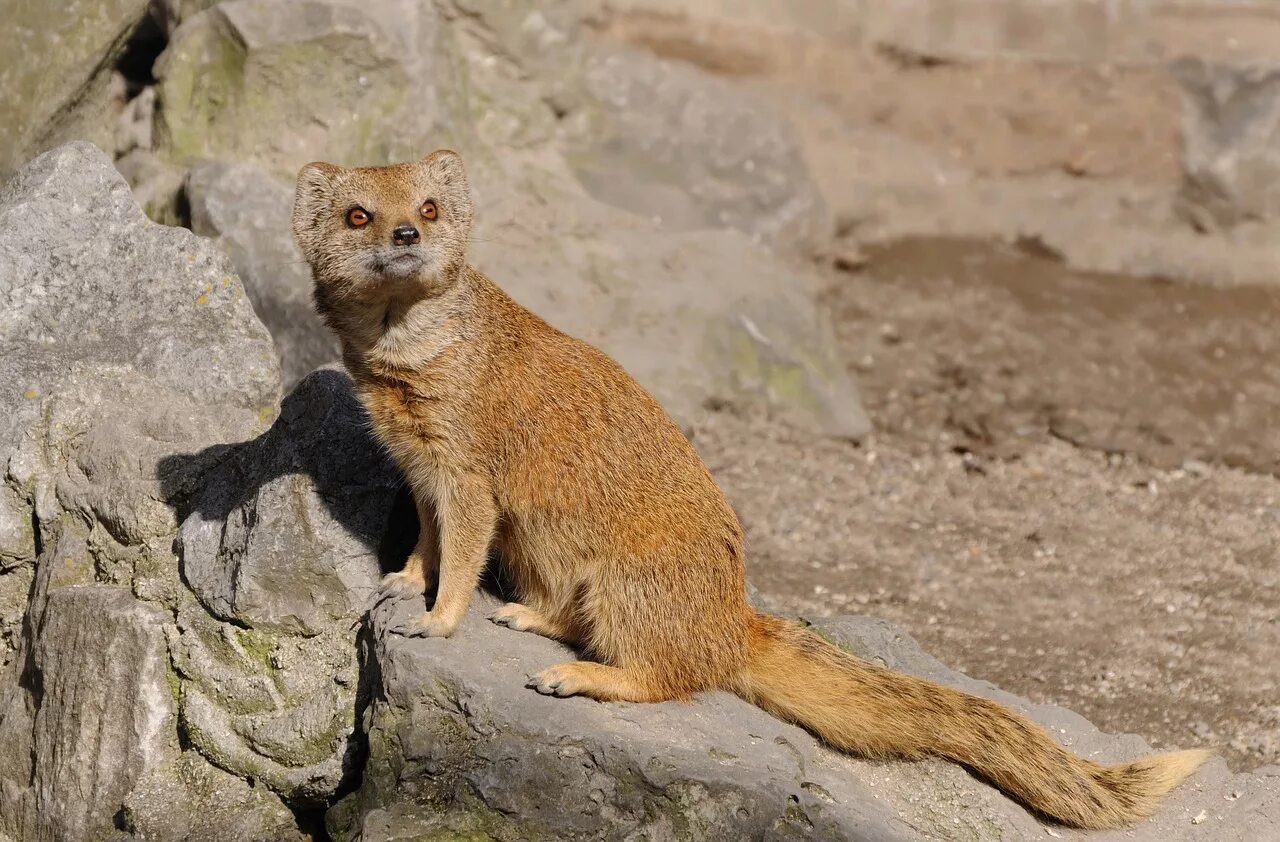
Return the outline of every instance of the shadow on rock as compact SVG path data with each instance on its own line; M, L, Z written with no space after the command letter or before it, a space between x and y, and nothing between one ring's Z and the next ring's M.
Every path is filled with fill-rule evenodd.
M177 500L182 524L178 542L183 578L209 612L223 620L310 636L359 608L383 572L400 567L416 539L416 513L402 476L370 434L368 420L346 373L327 367L310 374L284 401L278 418L269 431L252 441L166 457L157 468L162 481L192 475L191 462L210 464L201 489L164 488L170 499Z

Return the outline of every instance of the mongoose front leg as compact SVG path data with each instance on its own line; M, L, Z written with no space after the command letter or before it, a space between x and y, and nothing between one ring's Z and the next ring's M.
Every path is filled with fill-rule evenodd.
M554 621L534 609L519 603L511 602L503 605L490 615L489 619L496 624L504 626L516 631L527 632L562 641L568 640L568 632Z
M439 566L439 542L434 506L415 495L419 526L419 534L415 548L410 554L402 570L386 574L375 592L366 613L371 612L385 601L420 597L424 594L429 580L435 577Z
M435 602L431 610L414 621L392 629L393 633L416 637L449 637L456 629L464 615L484 569L497 520L497 510L493 497L485 483L474 477L462 477L457 482L445 484L436 502L440 542L439 582Z
M642 674L635 671L587 661L574 661L557 665L544 670L532 679L528 685L542 694L562 697L582 695L601 701L629 701L642 703L664 701L673 698L655 690Z

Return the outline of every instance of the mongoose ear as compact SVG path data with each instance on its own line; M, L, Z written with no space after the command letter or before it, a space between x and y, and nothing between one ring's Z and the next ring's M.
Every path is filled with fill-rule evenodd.
M433 152L423 158L421 163L433 177L445 185L460 188L464 190L468 190L468 180L461 156L452 150L441 149Z
M292 222L295 238L306 254L305 242L308 234L325 215L329 213L331 202L330 195L335 177L342 172L342 168L323 162L313 162L306 165L300 170L297 180Z
M301 198L304 194L325 194L332 184L334 177L343 170L335 165L323 162L312 162L303 166L299 172L297 180L297 197Z

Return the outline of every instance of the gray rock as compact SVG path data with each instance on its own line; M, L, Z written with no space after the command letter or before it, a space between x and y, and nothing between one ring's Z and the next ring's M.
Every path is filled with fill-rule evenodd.
M190 215L190 228L197 234L215 238L232 259L256 311L272 335L281 362L285 388L290 388L311 371L340 358L338 343L316 314L311 296L313 286L310 269L298 251L288 226L291 217L294 194L293 186L250 164L207 163L196 166L188 176L185 189Z
M236 774L250 776L292 799L329 798L352 771L349 743L356 690L353 623L384 570L402 563L414 539L416 520L410 499L399 496L402 479L368 434L367 419L344 372L324 368L305 379L285 401L275 425L265 435L232 451L211 475L180 531L183 578L206 610L191 605L179 612L173 659L180 674L189 680L181 709L191 742L213 763Z
M573 80L557 93L561 108L568 110L563 126L573 170L593 197L659 223L659 230L679 232L713 228L734 228L785 250L808 250L830 238L833 220L809 174L787 120L762 101L727 82L691 66L637 52L588 50L581 59L561 66L572 68Z
M170 34L185 20L217 4L218 0L155 0L152 5L155 14L166 32Z
M266 787L229 774L209 765L195 752L186 752L144 780L129 794L119 815L119 826L135 838L155 840L183 840L187 842L226 842L230 840L270 840L274 842L308 842L312 838L298 828L296 818L278 797Z
M372 0L359 4L335 0L228 0L184 20L155 66L159 81L155 147L173 161L189 163L202 158L255 161L288 176L314 158L368 164L411 158L422 153L423 138L439 134L449 121L436 87L450 80L447 35L433 4L407 0Z
M83 143L56 148L31 162L0 191L0 447L5 473L0 493L0 652L0 827L21 839L102 838L116 833L124 802L167 785L179 787L178 709L179 677L170 670L167 639L174 634L171 611L192 600L182 585L172 547L181 510L211 468L227 455L224 443L253 435L273 415L280 382L269 336L254 315L228 260L207 240L150 222L130 197L128 187L102 151ZM223 775L194 756L180 766L214 780ZM158 818L139 803L130 820L142 828ZM284 809L281 801L258 800L275 817ZM224 838L208 823L203 838ZM197 456L174 461L172 455L190 451Z
M41 3L13 2L4 4L4 24L0 31L0 115L0 180L7 177L31 156L67 139L78 138L109 145L118 108L111 98L111 71L129 36L146 15L150 0L50 0Z
M362 597L368 594L380 576L377 549L402 480L368 433L367 418L354 395L349 378L339 369L323 369L304 380L282 405L279 418L263 437L234 451L208 478L205 489L181 527L180 546L184 579L211 615L254 628L306 636L317 635L339 621L349 626Z
M181 716L184 733L196 751L214 765L235 776L252 780L270 791L302 804L325 803L359 769L355 762L355 746L350 743L357 683L350 622L307 639L241 627L216 621L196 605L181 610L171 644L175 669L183 681Z
M0 823L19 839L80 839L96 836L112 828L113 816L138 782L177 752L176 705L169 680L168 659L163 629L167 613L138 601L125 589L91 585L56 589L29 622L40 633L30 650L23 681L34 690L18 705L7 704L0 711Z
M499 839L566 838L597 839L997 839L1086 838L1085 834L1045 826L994 790L947 762L871 763L831 753L807 734L723 693L706 694L691 704L631 705L542 697L523 686L531 674L574 654L549 640L496 627L482 618L497 603L485 596L474 606L457 635L449 640L407 640L381 631L422 608L410 603L389 604L378 611L361 653L373 700L364 719L370 753L361 788L331 809L326 822L334 839L388 840L449 833ZM1130 831L1087 835L1097 839L1177 839L1268 838L1280 821L1280 775L1273 771L1233 776L1216 760L1168 801L1158 816ZM1037 719L1076 751L1101 760L1122 760L1150 751L1137 737L1108 737L1068 710L1028 703L944 668L887 622L846 617L818 623L820 631L860 655L1012 704Z
M69 144L38 157L0 191L0 442L9 487L0 496L0 542L8 566L32 560L39 544L31 520L52 525L63 512L75 512L119 545L137 547L172 534L176 522L170 505L188 491L200 469L162 477L161 460L181 444L201 446L251 433L272 413L278 390L278 372L267 333L255 317L227 259L211 244L187 232L152 224L133 201L127 186L103 153L88 144ZM69 221L93 219L68 235Z
M1199 228L1210 229L1232 226L1247 220L1273 220L1280 211L1280 67L1274 64L1241 66L1209 63L1190 58L1174 62L1173 73L1181 84L1184 97L1182 136L1184 178L1180 208Z

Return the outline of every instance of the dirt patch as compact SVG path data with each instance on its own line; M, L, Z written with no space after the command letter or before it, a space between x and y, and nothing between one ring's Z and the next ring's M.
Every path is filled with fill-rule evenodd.
M1162 467L1178 467L1188 460L1221 463L1267 473L1280 473L1280 428L1275 424L1280 398L1280 289L1249 287L1220 289L1075 271L1030 245L1021 246L919 238L869 250L866 271L842 276L828 295L840 338L880 429L925 442L942 438L957 447L1005 457L1019 454L1039 437L1050 433L1094 450L1133 454Z

